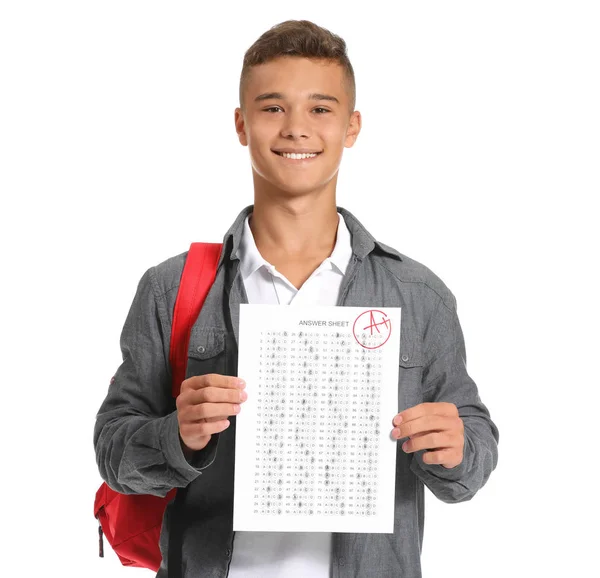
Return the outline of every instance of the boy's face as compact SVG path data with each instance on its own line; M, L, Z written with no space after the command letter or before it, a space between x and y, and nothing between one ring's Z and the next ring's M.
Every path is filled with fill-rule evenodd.
M256 185L285 192L295 196L334 187L344 147L352 147L360 131L361 119L358 110L351 113L344 69L336 62L318 61L300 57L282 57L252 68L244 90L244 112L238 107L235 112L236 129L241 145L248 146ZM289 159L274 151L296 151L300 149L315 153L317 157L305 159Z

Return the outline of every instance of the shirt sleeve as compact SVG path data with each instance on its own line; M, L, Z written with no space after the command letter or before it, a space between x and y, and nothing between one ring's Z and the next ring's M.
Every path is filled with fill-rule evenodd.
M171 392L171 374L168 362L168 346L170 338L170 323L166 314L166 301L158 297L155 268L150 268L141 278L121 334L120 343L123 360L112 379L106 396L97 415L94 430L94 448L101 477L113 490L126 494L150 494L164 497L173 487L185 487L202 473L202 469L209 466L215 458L218 435L213 435L208 445L187 460L182 451L175 402Z
M475 383L467 372L464 338L455 307L450 308L440 300L426 339L426 363L423 374L423 397L425 402L450 402L455 404L464 424L464 450L462 463L451 469L439 464L427 464L421 459L426 450L414 452L410 468L440 500L449 503L470 500L487 481L498 462L499 431L491 418L488 410L481 400Z

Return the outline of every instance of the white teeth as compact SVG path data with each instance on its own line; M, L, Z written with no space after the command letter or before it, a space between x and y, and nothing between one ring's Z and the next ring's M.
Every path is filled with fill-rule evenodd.
M290 159L297 159L297 160L309 158L313 158L317 156L317 153L301 153L303 154L295 153L279 153L280 155Z

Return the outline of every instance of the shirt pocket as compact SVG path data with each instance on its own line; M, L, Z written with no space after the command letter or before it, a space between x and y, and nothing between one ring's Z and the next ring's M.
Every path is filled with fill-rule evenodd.
M225 331L213 328L206 328L193 326L191 334L188 351L188 361L186 374L186 378L202 375L213 374L226 375L227 360L226 359L227 352Z
M423 356L421 340L410 332L402 332L401 339L398 380L398 413L423 402L422 386L423 364Z

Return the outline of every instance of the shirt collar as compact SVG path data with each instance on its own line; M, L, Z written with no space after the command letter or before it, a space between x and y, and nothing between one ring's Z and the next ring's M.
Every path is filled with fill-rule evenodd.
M238 257L240 260L240 272L244 281L262 266L268 266L270 265L262 256L258 250L251 230L249 225L250 213L244 217L243 228L238 253ZM351 235L341 214L338 213L339 220L336 238L336 243L331 255L328 258L343 276L344 275L352 255Z
M339 221L336 238L336 243L332 253L329 258L332 263L339 271L343 275L345 274L350 260L352 256L352 249L351 236L344 219L338 211Z
M401 261L403 256L394 249L374 239L374 238L350 211L338 206L337 209L343 218L348 229L351 240L352 254L360 260L364 259L371 252L376 249ZM218 266L220 267L225 258L231 260L240 259L239 251L240 251L244 228L244 224L247 218L253 212L254 205L249 205L241 211L223 238L223 249Z
M243 228L238 255L240 262L240 272L244 281L263 265L267 265L267 261L262 256L259 252L256 246L253 235L249 226L250 213L245 218L243 224Z

